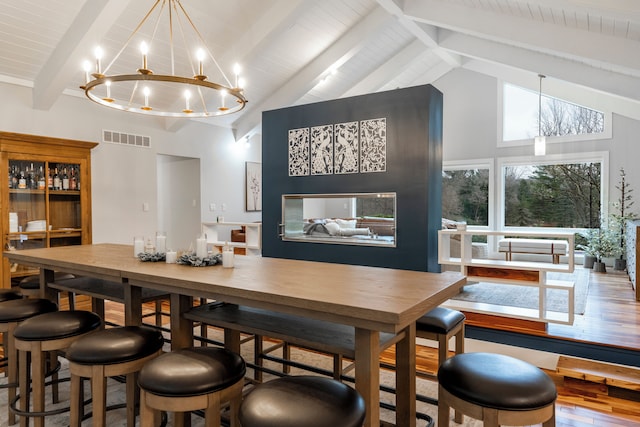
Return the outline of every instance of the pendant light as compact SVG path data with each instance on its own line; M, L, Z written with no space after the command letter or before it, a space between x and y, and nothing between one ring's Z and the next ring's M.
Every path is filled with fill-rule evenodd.
M541 110L542 102L541 104L542 92L542 81L546 76L539 74L539 91L538 126L538 136L535 137L534 142L534 154L537 156L542 156L546 154L546 136L542 135L541 126Z

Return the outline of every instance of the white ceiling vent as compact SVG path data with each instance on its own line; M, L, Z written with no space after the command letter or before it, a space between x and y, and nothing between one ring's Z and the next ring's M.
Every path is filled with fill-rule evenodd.
M116 131L107 130L103 130L103 142L124 145L147 148L151 147L150 146L150 137L146 136L130 134Z

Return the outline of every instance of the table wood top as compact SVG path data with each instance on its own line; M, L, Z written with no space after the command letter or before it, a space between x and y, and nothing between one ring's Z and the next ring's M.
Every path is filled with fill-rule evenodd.
M174 264L143 262L134 257L132 245L96 244L5 252L5 256L14 262L90 276L96 276L126 281L132 284L195 297L203 297L322 319L369 329L396 333L425 313L455 295L466 281L463 275L455 272L433 273L295 260L246 256L235 256L235 268L225 268L221 266L195 267Z

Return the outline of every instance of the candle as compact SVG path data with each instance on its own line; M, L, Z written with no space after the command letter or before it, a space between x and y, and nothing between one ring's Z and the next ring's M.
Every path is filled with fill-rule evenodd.
M205 58L205 53L203 49L198 49L196 55L199 62L199 76L204 76L203 66L203 62Z
M196 257L201 258L205 258L207 255L207 243L205 237L199 237L196 241Z
M142 70L146 70L147 68L147 61L148 47L145 41L141 42L140 48L142 55Z
M166 253L166 263L171 264L172 264L176 263L177 259L177 252L168 250Z
M137 257L139 253L143 253L144 251L144 238L139 236L138 237L134 237L134 257Z
M161 253L165 253L166 251L166 234L163 232L157 232L156 235L156 252Z
M224 246L222 254L222 258L223 268L233 268L234 266L234 255L233 248L232 248L228 246Z

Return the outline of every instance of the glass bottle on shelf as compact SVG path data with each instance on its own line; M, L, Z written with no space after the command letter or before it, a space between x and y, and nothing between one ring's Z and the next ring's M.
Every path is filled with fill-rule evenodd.
M76 170L75 166L71 168L71 175L70 179L69 188L71 190L78 190L78 188L77 183L78 183L76 174Z
M70 183L69 180L69 176L67 171L67 167L65 166L63 170L62 179L62 189L65 190L69 190Z
M43 165L39 166L38 174L37 189L40 190L44 190L46 185L46 179L43 170Z
M60 190L62 185L61 179L58 173L58 168L56 167L54 171L53 180L53 190Z
M27 172L27 188L32 190L37 188L37 180L33 163L30 163L30 165Z
M27 181L26 177L25 172L22 166L21 165L18 180L18 189L26 189L27 187Z

